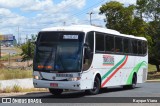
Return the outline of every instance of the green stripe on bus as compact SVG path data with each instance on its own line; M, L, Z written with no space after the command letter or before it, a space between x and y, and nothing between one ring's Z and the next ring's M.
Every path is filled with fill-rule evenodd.
M116 68L125 60L126 56L123 56L125 57L121 60L114 66L102 77L102 81L103 80Z
M133 68L133 69L128 78L127 83L127 84L131 84L132 82L133 73L136 72L137 73L142 66L146 66L148 64L144 61L139 63Z

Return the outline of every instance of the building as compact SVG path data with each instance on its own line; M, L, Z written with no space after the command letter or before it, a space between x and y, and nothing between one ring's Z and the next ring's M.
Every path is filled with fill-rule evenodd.
M17 39L16 41L15 36L12 35L14 34L7 34L3 35L0 35L1 45L8 46L15 45L13 46L17 45Z

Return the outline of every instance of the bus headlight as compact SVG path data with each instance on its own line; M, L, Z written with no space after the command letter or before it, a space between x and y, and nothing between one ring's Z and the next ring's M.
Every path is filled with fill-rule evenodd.
M33 78L39 80L40 80L40 77L36 75L34 75Z
M68 78L68 81L77 81L81 79L81 77L75 77L71 78Z

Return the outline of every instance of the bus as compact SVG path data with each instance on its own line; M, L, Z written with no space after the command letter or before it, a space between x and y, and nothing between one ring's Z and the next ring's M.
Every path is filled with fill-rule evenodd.
M126 35L114 30L94 26L86 25L72 25L70 26L54 27L42 29L38 34L37 39L35 43L36 47L35 46L33 65L33 84L35 88L48 88L50 93L55 95L59 95L65 90L82 90L88 93L93 95L98 94L101 88L109 87L114 86L121 86L125 88L135 88L137 83L141 83L145 82L147 78L148 66L148 53L147 42L146 38L142 37L138 37L131 35Z

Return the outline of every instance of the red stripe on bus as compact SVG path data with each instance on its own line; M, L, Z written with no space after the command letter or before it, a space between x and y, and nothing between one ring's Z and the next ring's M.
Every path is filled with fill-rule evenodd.
M105 84L118 72L126 63L128 59L128 56L126 56L126 58L124 62L111 74L102 84L101 87L104 87Z

